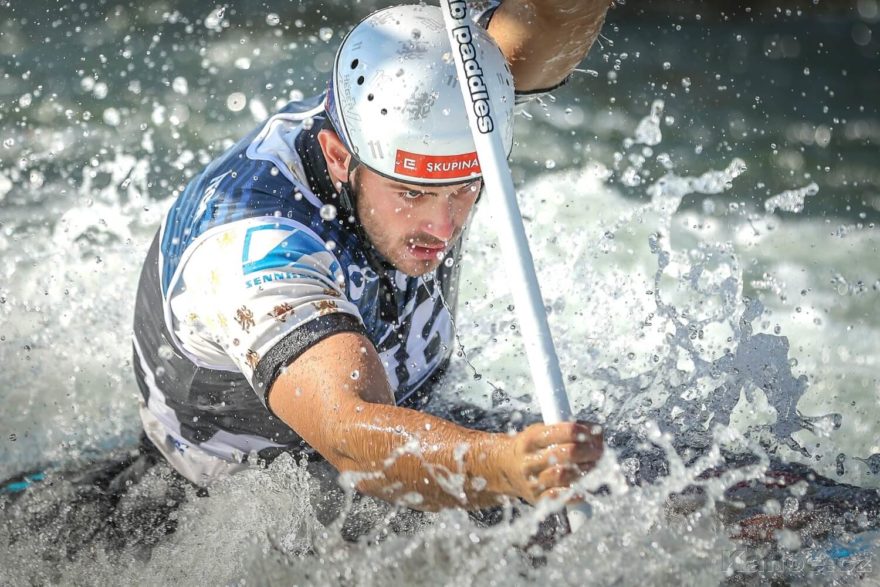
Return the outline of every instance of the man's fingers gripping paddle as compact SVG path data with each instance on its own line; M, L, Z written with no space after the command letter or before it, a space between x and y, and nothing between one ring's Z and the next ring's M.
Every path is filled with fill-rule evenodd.
M587 424L567 422L553 425L534 424L519 434L517 439L519 459L516 469L523 483L523 497L534 502L549 489L555 488L566 489L586 472L593 468L596 462L601 458L603 442L601 431L597 426Z

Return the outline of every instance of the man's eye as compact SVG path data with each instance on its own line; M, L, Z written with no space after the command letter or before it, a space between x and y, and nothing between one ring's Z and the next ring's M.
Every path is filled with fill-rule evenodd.
M478 180L466 185L457 192L457 195L468 197L477 194L481 188L481 182Z
M400 192L402 196L407 199L416 199L421 197L426 193L421 191L415 190L407 190L409 191Z

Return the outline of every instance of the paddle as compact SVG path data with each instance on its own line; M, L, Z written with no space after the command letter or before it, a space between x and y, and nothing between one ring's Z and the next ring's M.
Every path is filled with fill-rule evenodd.
M465 0L440 0L462 91L467 109L482 173L483 185L493 208L500 217L497 227L505 264L512 283L516 314L521 326L529 363L544 423L553 424L573 419L557 355L554 347L525 230L520 213L501 135L499 124L487 124L494 112L491 97L485 100L483 92L471 94L469 80L478 86L481 80L469 79L481 76L480 55L472 49L472 27L476 26L469 18ZM567 507L570 527L575 531L590 515L590 507L586 504Z

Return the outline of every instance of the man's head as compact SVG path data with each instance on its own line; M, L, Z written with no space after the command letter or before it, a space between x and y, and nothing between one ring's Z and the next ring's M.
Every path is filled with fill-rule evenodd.
M448 36L439 7L420 5L391 7L370 15L350 32L338 50L325 107L333 128L320 131L319 140L333 180L349 186L355 198L358 217L374 247L397 268L413 276L435 269L462 231L480 191L480 170ZM480 118L480 127L499 127L508 152L512 144L513 80L504 56L484 30L475 26L460 34L461 50L468 69L468 88L477 101L468 105Z
M357 217L374 248L400 271L412 276L422 275L436 269L461 235L482 187L482 180L478 177L455 184L435 186L412 184L385 177L361 164L348 176L351 155L333 130L323 129L318 136L331 177L335 184L351 182L350 190L355 194Z

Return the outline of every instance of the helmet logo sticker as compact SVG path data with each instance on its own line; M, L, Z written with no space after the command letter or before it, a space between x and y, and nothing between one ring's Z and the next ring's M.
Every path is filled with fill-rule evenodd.
M459 178L465 178L469 175L478 175L481 171L476 152L454 155L429 155L413 153L402 150L397 150L395 162L395 174L421 179L444 180L453 180Z
M404 105L404 111L408 116L410 120L419 120L427 117L435 103L438 96L438 92L428 92L417 88L411 96L407 100Z

